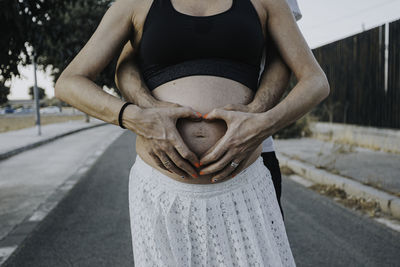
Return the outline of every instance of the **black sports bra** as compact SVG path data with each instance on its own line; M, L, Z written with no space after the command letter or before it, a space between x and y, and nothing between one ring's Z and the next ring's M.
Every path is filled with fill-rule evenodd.
M233 0L230 8L224 12L209 16L194 16L181 13L174 8L170 0L153 0L143 26L142 39L138 48L139 67L147 87L152 90L166 82L182 77L194 75L209 75L225 77L240 82L256 92L258 86L258 80L261 60L265 42L259 17L253 5L250 0Z

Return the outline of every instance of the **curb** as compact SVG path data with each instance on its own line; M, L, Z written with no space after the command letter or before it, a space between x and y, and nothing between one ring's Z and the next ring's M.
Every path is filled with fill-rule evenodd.
M73 174L69 177L59 186L52 193L45 201L41 203L35 211L25 217L23 221L15 226L0 242L0 266L3 266L11 255L16 252L25 239L31 235L31 234L36 228L46 217L66 196L73 187L84 177L110 145L121 136L125 132L119 132L112 136L103 143L101 145L95 152L84 161L85 163ZM99 126L104 124L102 124L72 131L71 133ZM61 136L67 135L66 133Z
M57 139L82 131L90 129L108 124L106 123L99 123L99 124L87 126L88 127L84 127L59 134L44 140L38 141L25 146L8 151L0 154L0 161L16 155L20 153L37 147L56 140ZM1 253L0 251L0 255L1 257Z
M343 190L348 194L359 197L372 199L378 202L382 210L390 214L395 218L400 219L400 198L380 190L363 184L357 181L316 168L315 166L310 164L291 159L287 156L277 152L277 156L281 165L289 168L298 175L303 177L316 183L331 185L333 185Z
M389 153L400 153L400 130L396 129L356 125L340 123L318 122L311 123L311 130L313 133L313 137L315 138L349 144L354 144L361 147L383 151Z

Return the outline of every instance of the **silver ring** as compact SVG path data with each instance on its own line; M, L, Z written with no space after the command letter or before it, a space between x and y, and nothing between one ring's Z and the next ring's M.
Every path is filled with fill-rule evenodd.
M230 165L234 168L236 168L239 164L232 161Z

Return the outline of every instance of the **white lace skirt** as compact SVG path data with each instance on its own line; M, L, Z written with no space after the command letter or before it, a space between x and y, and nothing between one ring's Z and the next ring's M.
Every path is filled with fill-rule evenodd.
M181 267L198 266L241 266L296 266L291 250L269 170L264 165L261 156L252 165L233 178L216 184L187 184L172 179L150 166L138 156L130 172L129 187L129 204L134 262L136 267L161 266Z

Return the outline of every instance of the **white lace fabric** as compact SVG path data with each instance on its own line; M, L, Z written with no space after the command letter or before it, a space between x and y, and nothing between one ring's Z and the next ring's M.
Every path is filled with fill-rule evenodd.
M188 267L193 266L241 266L296 266L291 250L269 170L264 165L261 157L235 177L226 181L214 184L188 184L174 180L148 165L138 155L136 161L131 170L129 182L129 204L133 250L135 266L141 267L154 266Z

